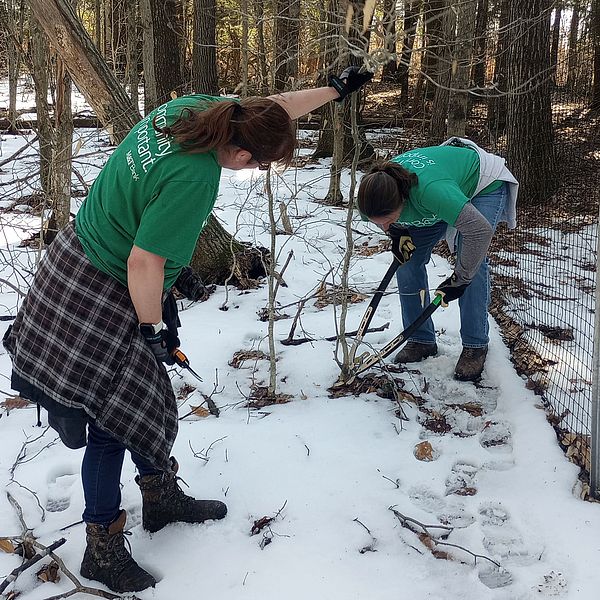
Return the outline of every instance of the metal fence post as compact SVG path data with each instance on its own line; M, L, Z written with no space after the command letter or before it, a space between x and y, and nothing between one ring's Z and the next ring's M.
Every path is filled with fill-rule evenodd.
M597 226L597 245L595 293L594 320L594 336L592 370L591 426L590 449L590 494L593 498L600 499L600 216Z

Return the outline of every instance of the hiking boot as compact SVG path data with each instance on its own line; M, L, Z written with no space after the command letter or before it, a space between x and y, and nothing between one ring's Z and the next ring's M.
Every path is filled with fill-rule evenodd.
M161 529L166 525L174 522L201 523L207 520L224 518L228 512L225 504L217 500L197 500L185 494L179 485L180 478L176 476L178 465L175 459L171 458L172 470L153 475L137 476L136 480L141 490L143 502L142 507L142 522L144 529L150 532L155 532Z
M478 381L481 377L487 354L488 348L486 346L477 348L470 348L464 347L455 368L454 378L460 381Z
M437 343L422 343L409 341L395 357L394 360L395 363L413 363L422 361L424 359L437 354Z
M125 546L125 540L124 535L130 533L124 531L126 519L126 512L122 509L118 518L107 527L99 524L86 524L87 545L80 569L80 574L85 578L101 582L113 591L120 593L140 591L156 584L155 578L139 566L132 557L129 550Z

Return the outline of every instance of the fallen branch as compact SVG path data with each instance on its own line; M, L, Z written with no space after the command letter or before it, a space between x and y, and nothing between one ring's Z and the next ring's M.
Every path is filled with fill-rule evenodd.
M0 594L13 582L17 579L18 575L38 562L44 557L49 555L57 548L61 546L66 542L66 538L61 538L49 546L42 549L41 552L37 552L33 557L27 560L18 567L13 570L0 585Z
M503 568L500 564L487 556L478 554L460 545L444 541L455 528L442 525L425 525L413 518L404 515L398 511L393 506L389 508L399 520L402 526L408 529L417 535L422 543L429 549L436 558L453 559L451 555L437 550L436 546L444 546L459 549L472 556L476 565L478 559L484 559L490 562L499 568ZM430 532L430 529L440 529L444 531L439 539Z
M290 346L294 346L309 342L322 341L334 341L338 339L338 336L331 336L324 338L310 338L308 337L295 339L291 339L290 335L279 343ZM385 330L389 327L390 323L389 322L379 327L369 328L363 333L381 332ZM358 330L353 331L345 333L345 337L351 337L355 336L358 332ZM289 333L293 336L293 330Z

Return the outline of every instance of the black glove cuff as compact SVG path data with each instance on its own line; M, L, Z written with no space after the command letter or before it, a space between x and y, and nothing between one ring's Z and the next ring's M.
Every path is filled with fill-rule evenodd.
M335 102L340 102L344 99L347 94L346 87L345 83L338 77L334 75L329 75L328 80L329 86L334 88L341 97L334 99Z

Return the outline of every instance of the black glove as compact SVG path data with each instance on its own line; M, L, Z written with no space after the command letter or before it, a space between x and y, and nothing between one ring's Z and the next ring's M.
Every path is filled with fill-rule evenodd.
M211 294L215 291L216 287L215 285L211 285L205 286L199 276L195 273L191 267L188 266L183 268L173 286L184 296L189 300L202 302L208 299Z
M339 98L334 99L337 102L341 102L345 97L361 88L365 84L372 79L373 73L367 71L359 72L360 68L356 66L348 66L339 76L329 75L329 86L334 88L339 94Z
M180 344L179 338L167 329L163 327L163 323L157 324L158 325L143 323L139 326L141 333L150 347L157 360L168 365L173 365L175 362L171 354ZM160 325L161 329L156 330Z
M457 277L454 272L452 275L442 282L435 292L436 295L441 295L442 299L441 306L447 307L449 302L460 298L469 284L468 283L458 284L457 281Z
M396 223L393 223L389 228L387 232L392 241L391 250L394 256L398 261L402 265L410 259L416 248L416 247L408 230Z

